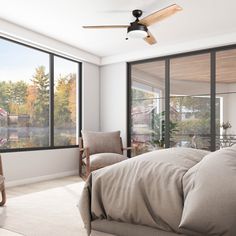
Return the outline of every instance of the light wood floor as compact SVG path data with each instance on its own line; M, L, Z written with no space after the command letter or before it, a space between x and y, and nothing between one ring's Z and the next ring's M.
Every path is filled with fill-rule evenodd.
M39 182L37 183L29 184L15 187L11 187L6 189L7 199L16 197L21 196L27 194L33 193L45 190L52 188L60 187L75 183L76 183L80 180L81 182L81 178L77 176L68 176L70 177L65 177L57 179ZM0 228L0 236L23 236L23 235Z
M16 197L19 196L27 194L41 191L46 190L52 188L60 187L65 186L69 184L77 183L81 178L77 176L68 176L70 177L65 177L57 179L49 180L31 184L23 185L16 187L11 187L6 189L7 197L8 198Z
M25 236L17 233L16 233L3 229L0 228L0 236Z

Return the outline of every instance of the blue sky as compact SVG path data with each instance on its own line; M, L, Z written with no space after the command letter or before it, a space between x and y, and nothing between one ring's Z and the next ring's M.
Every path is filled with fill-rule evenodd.
M14 82L17 81L22 80L29 83L33 76L37 67L42 65L45 66L47 74L49 71L49 54L27 47L2 39L0 39L0 81L10 81ZM73 63L60 58L55 58L55 78L60 74L65 74L72 73L77 71L77 63Z

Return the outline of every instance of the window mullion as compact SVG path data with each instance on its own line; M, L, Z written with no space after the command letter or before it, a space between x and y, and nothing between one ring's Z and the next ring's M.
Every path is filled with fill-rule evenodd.
M164 133L165 131L165 148L169 148L170 146L170 136L169 132L170 118L170 84L170 59L168 58L166 58L165 63L165 127Z
M216 149L216 106L215 108L216 104L216 52L213 50L211 53L211 90L211 151L215 151Z
M50 93L49 110L49 118L50 116L49 124L50 136L49 134L50 147L54 147L54 58L53 54L50 54Z

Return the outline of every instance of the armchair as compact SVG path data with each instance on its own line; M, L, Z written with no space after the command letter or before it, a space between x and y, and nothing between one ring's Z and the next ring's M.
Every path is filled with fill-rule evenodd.
M125 160L128 159L124 154L124 151L131 150L134 152L133 155L135 155L135 148L131 147L124 148L122 143L122 139L120 137L120 131L112 132L98 132L82 131L82 137L79 141L79 173L81 177L84 177L83 173L83 167L85 167L85 175L86 179L89 176L90 172Z

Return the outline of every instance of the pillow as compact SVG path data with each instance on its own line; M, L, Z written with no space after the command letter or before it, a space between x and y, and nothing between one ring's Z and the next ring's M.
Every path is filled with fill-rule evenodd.
M122 154L122 150L120 138L120 131L110 132L98 132L84 131L83 129L82 134L84 147L88 147L89 149L90 154L103 153L115 153Z
M208 155L196 165L187 171L183 178L183 188L185 201L180 225L178 226L188 235L236 235L236 145L232 147L219 150ZM197 233L190 233L193 231Z
M90 155L90 167L91 171L105 167L122 161L128 159L128 158L120 154L114 153L100 153L96 154ZM86 159L84 157L83 161L86 163Z

